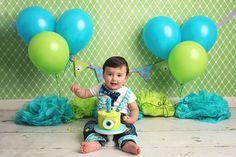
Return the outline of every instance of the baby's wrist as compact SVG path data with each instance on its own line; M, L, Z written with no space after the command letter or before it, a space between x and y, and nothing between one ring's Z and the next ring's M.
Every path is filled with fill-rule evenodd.
M77 95L81 94L80 93L80 90L76 90L75 93Z
M133 124L134 123L137 121L137 117L130 117Z

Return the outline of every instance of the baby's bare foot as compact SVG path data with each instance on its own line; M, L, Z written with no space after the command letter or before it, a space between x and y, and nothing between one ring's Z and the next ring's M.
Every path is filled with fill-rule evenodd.
M127 141L129 142L126 142L122 148L123 151L126 152L131 153L136 155L140 154L141 150L139 146L133 142L131 141Z
M87 153L95 151L99 151L97 150L101 149L101 144L97 141L93 141L89 142L81 142L80 145L80 152L83 153Z

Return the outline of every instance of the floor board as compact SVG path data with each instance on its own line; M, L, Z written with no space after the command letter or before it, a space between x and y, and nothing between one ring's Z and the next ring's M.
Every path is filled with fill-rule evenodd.
M232 115L230 119L225 120L215 124L208 123L192 120L173 118L165 118L157 117L153 118L147 117L137 122L136 126L139 137L139 144L143 152L139 156L149 157L153 156L164 157L202 157L206 156L223 157L232 157L236 155L236 108L231 108ZM78 120L67 124L45 127L37 127L20 125L14 124L15 115L15 111L4 110L0 110L0 157L60 157L89 156L103 157L110 156L114 157L123 156L134 156L129 154L125 153L110 145L104 147L100 151L84 155L79 153L79 142L82 141L82 131L84 123L89 119Z

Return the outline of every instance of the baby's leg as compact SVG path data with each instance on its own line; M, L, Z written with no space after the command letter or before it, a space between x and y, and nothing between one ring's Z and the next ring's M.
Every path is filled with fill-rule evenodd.
M132 124L125 124L127 128L128 129L124 132L120 134L114 136L114 141L116 141L116 142L119 147L120 148L125 152L131 153L136 155L140 154L141 150L139 146L137 144L138 141L137 136L136 130L134 125Z
M126 152L131 153L136 155L140 154L141 150L139 146L135 143L132 141L127 141L122 148L123 151Z
M80 145L80 152L83 153L87 153L97 151L101 149L101 144L97 141L93 141L89 142L81 142Z
M99 134L94 131L94 127L97 125L97 121L91 120L92 121L88 121L85 125L83 133L84 134L84 138L85 142L81 142L80 145L80 152L83 153L87 153L95 151L99 151L97 150L101 149L101 144L100 142L106 142L107 141L105 136ZM99 142L97 141L101 141Z

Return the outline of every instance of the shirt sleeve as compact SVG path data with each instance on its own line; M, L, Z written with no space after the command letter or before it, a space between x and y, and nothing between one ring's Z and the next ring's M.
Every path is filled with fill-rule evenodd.
M136 101L137 98L136 98L135 94L131 91L130 97L128 101L128 103L132 103Z
M101 87L101 85L96 85L98 86L95 86L89 89L89 90L93 96L98 96L99 95L99 91Z

